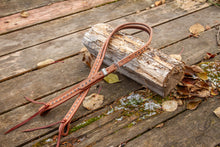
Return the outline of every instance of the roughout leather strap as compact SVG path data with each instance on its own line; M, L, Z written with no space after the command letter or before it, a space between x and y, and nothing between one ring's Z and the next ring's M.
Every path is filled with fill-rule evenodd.
M43 103L44 105L38 110L39 111L26 120L7 131L6 133L8 133L24 124L34 117L39 114L43 115L53 108L63 103L73 97L79 94L79 95L73 104L68 112L60 123L61 123L59 129L59 135L58 139L57 146L59 146L59 142L62 134L64 136L68 134L69 128L70 123L72 118L83 101L85 97L89 91L90 87L95 84L101 80L107 75L111 73L121 66L143 53L144 51L148 50L148 46L150 43L152 39L152 31L151 27L147 26L146 24L140 23L127 23L119 26L111 33L103 45L101 50L99 52L95 61L88 77L88 78L79 83L75 85L67 91L51 100L47 103ZM147 42L144 46L133 53L132 53L126 57L106 68L103 68L100 72L99 70L105 55L105 53L109 44L110 40L115 33L124 29L139 29L144 31L148 33L149 37L148 41ZM42 128L46 128L44 127L39 127Z

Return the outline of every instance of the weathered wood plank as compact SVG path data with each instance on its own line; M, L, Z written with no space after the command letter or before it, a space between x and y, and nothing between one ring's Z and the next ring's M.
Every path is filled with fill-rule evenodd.
M134 59L117 70L117 71L126 76L147 87L158 94L162 96L167 96L173 88L175 88L177 84L181 81L184 76L184 63L173 58L157 50L151 49L153 48L148 48L148 50L144 52L141 56ZM106 52L105 57L103 61L105 64L109 66L119 61L125 57L143 47L145 43L140 39L124 33L118 32L112 39ZM100 23L93 26L90 30L86 32L83 38L83 43L87 48L92 55L97 56L100 49L106 40L113 30L112 26L102 23Z
M151 45L154 48L160 48L164 47L168 45L187 38L190 36L189 27L197 23L199 23L205 27L207 25L211 27L213 27L220 24L220 20L219 22L220 16L219 9L211 6L211 7L196 12L185 16L186 17L181 17L180 19L176 19L169 22L170 23L165 23L160 25L153 28L154 33ZM146 35L142 32L135 35L135 36L139 38L143 38L147 39ZM180 50L183 48L179 49Z
M41 23L49 20L58 18L67 15L71 14L88 9L96 6L115 1L116 0L94 0L90 1L84 0L67 0L69 1L65 1L57 3L56 3L42 7L35 9L34 9L27 11L30 15L26 18L21 17L19 13L13 15L0 18L0 25L1 27L0 34L6 33L12 31L29 26L39 23ZM3 8L7 8L3 4ZM4 9L2 10L5 11Z
M171 46L168 46L161 51L167 54L179 54L182 49L184 49L182 55L182 59L185 63L190 64L194 64L202 60L204 56L205 56L207 52L215 54L216 53L220 53L219 47L217 46L216 39L217 30L215 29L216 28L212 29L202 33L201 34L199 38L194 38L192 37L188 39L181 41Z
M153 128L154 127L158 124L166 120L175 116L184 111L184 109L183 107L179 107L177 110L172 113L165 112L161 114L154 117L152 117L149 119L144 120L139 123L138 124L131 127L121 129L118 131L105 137L101 138L101 140L96 140L99 142L93 144L94 147L105 146L116 146L123 142L128 140L144 132L149 129Z
M64 60L64 63L60 62L44 68L40 70L38 70L31 72L19 77L0 83L0 89L1 101L0 106L1 108L0 113L10 110L14 108L22 105L27 102L23 97L26 96L34 99L38 99L45 96L57 91L65 87L67 87L73 84L82 80L88 76L89 72L90 69L81 61L82 57L82 56L78 55L73 57L66 60Z
M32 47L27 50L17 52L0 58L2 68L0 72L0 81L12 76L21 74L22 72L26 72L30 70L35 68L37 63L46 59L51 58L57 60L73 54L78 53L81 48L82 31L74 34L67 36L51 41L45 43L37 46ZM200 22L204 22L212 27L216 25L216 20L218 20L220 13L217 13L218 9L214 7L211 7L180 18L170 22L163 24L163 33L156 33L160 28L154 27L154 39L152 42L152 47L155 48L167 45L173 42L176 42L189 36L188 29L192 23ZM29 57L31 54L35 54L35 58L31 59ZM166 37L161 35L163 34L170 34ZM190 22L189 24L183 22L185 21ZM143 34L139 38L144 38ZM179 27L183 25L183 23L185 27ZM204 17L200 18L202 14ZM181 24L176 22L178 20ZM173 26L171 29L169 26ZM27 58L24 62L24 58ZM169 27L170 29L165 29ZM180 21L183 19L184 21ZM176 35L178 32L178 36ZM16 64L14 64L15 62L16 60ZM74 48L74 50L71 49Z
M138 10L144 9L150 5L150 1L140 0L137 1L133 0L132 1L120 0L120 1L100 7L91 9L80 13L75 14L58 19L47 22L17 31L13 32L0 36L1 47L0 50L0 56L6 54L13 52L32 46L63 36L69 34L86 29L91 25L93 25L99 22L105 22L113 20L134 13Z
M32 9L40 7L47 5L51 5L53 3L63 1L65 0L46 0L48 1L42 0L37 0L33 1L25 0L1 0L0 3L0 17L6 16L9 15L23 11Z
M32 115L34 112L38 110L39 106L40 105L33 104L29 104L13 109L13 110L3 114L0 117L0 125L2 126L0 129L1 132L0 137L0 145L2 146L7 145L8 147L20 145L30 141L33 139L37 139L39 136L44 135L51 131L56 130L57 130L57 127L50 128L33 132L27 133L19 132L22 130L29 128L33 128L38 126L42 126L61 120L64 116L68 109L72 104L74 100L70 100L69 102L61 105L53 110L44 117L39 116L34 119L27 124L10 133L6 135L2 133L14 125L18 123ZM136 88L140 86L135 82L123 76L119 75L121 82L116 84L108 84L103 81L102 81L98 83L102 88L100 95L101 94L105 96L103 106L111 103L115 101L117 98L127 94L131 91L135 90ZM82 107L80 107L76 114L74 118L78 118L91 112L86 110ZM46 97L41 100L42 101L47 101L56 96L64 91L64 90L62 90ZM90 95L93 92L97 92L98 90L95 85L91 89ZM12 102L16 104L16 101ZM111 89L111 92L108 90Z
M214 98L210 98L209 100L204 102L194 111L189 110L185 112L166 122L163 128L155 128L149 131L137 138L128 143L125 147L142 146L157 146L159 147L166 146L213 146L213 147L219 144L220 138L220 132L219 134L220 127L220 123L219 118L216 117L213 112L220 104L220 99Z

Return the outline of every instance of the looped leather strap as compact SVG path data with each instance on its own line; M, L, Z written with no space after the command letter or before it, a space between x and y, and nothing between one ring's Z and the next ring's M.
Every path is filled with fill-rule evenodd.
M43 115L53 108L63 103L73 97L77 95L79 95L78 96L68 112L65 116L62 121L58 122L59 123L60 123L59 131L59 135L58 139L57 146L59 146L60 139L62 134L64 136L68 134L71 120L74 115L82 102L89 91L90 87L98 82L104 78L107 74L111 73L120 67L136 57L140 55L145 51L148 50L148 46L150 43L152 39L152 29L148 25L141 23L127 23L121 25L114 29L107 39L106 40L98 54L92 67L89 75L86 79L79 83L75 85L67 91L51 100L39 109L37 113L33 116L21 123L17 125L8 131L5 133L7 133L26 123L28 121L34 117L39 114ZM141 48L130 54L119 61L106 68L105 68L100 71L99 70L105 55L106 51L111 39L115 33L124 29L137 29L142 30L148 33L149 37L149 38L145 45ZM46 128L44 127L39 127L42 128ZM37 130L35 129L30 129L33 130ZM52 125L47 125L50 126Z

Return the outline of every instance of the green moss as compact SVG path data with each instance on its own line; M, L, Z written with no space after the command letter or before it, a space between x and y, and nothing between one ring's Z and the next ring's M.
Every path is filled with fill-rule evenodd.
M85 127L98 120L100 119L105 115L99 115L99 116L92 118L89 119L77 125L71 129L70 128L69 134L78 130Z

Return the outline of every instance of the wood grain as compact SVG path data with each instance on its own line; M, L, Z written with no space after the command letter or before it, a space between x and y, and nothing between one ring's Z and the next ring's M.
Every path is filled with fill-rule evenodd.
M141 55L141 56L136 58L132 60L128 63L119 68L118 71L122 74L126 76L147 87L158 94L162 96L167 96L174 87L181 81L184 76L184 63L173 58L157 50L155 50L150 48ZM140 39L129 35L118 32L112 39L106 52L105 57L103 61L105 64L109 66L120 60L144 46L144 42ZM83 38L83 43L87 48L92 55L97 56L99 50L113 30L112 26L101 23L95 25L87 32L85 34Z
M26 18L21 17L20 14L21 13L14 14L10 16L5 16L7 17L0 18L0 27L1 25L0 34L1 34L12 31L18 29L33 25L39 23L40 23L53 19L61 17L67 15L71 14L88 9L105 3L112 2L115 0L94 0L90 1L84 0L67 0L69 1L65 1L57 3L31 10L27 11L29 14L30 15Z
M133 140L126 145L126 147L141 146L157 146L159 147L166 146L215 146L220 143L219 142L220 138L220 134L219 132L220 128L219 119L214 115L213 111L218 107L220 103L220 99L214 98L210 98L209 100L204 102L200 105L199 106L197 110L193 111L189 110L166 122L163 128L154 128L153 130L149 131L137 138Z

